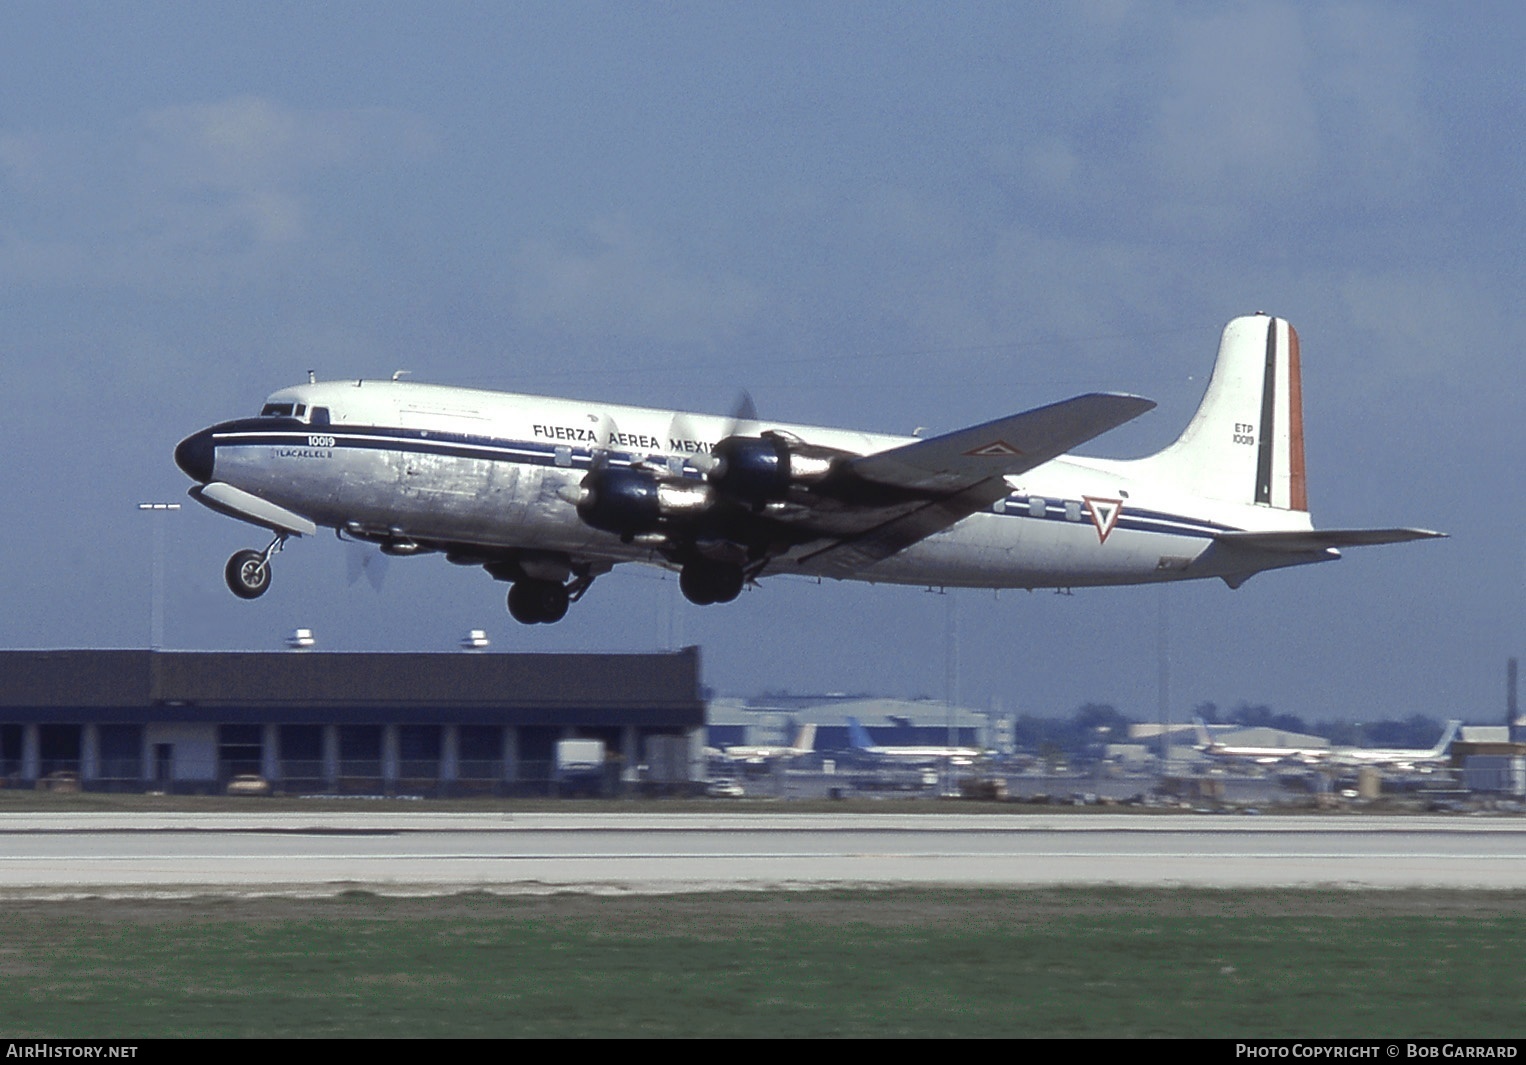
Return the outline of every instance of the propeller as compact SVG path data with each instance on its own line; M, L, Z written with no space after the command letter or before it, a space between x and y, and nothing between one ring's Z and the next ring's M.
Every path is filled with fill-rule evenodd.
M376 592L380 592L382 588L390 562L389 556L358 540L346 539L347 584L354 586L363 576Z
M693 455L689 461L708 479L715 471L722 461L713 448L721 442L738 435L740 430L745 426L755 431L758 423L758 412L753 399L747 389L741 389L738 394L730 412L728 419L716 440L712 442L712 451ZM679 435L675 426L675 436ZM745 435L756 435L751 432Z

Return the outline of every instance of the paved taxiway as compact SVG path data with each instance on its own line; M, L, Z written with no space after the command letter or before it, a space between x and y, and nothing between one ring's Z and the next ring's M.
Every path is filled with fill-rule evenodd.
M33 897L181 893L271 893L326 894L358 888L386 893L599 891L631 892L879 886L911 884L1026 886L1085 884L1234 887L1335 885L1369 887L1526 888L1526 820L1359 816L1266 816L1055 814L866 814L357 813L319 810L244 814L19 814L0 817L0 895Z

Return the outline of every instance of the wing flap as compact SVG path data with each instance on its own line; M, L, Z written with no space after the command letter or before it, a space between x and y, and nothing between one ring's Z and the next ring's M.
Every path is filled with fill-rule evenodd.
M925 504L910 512L891 519L859 535L838 541L801 557L800 563L812 573L842 579L940 531L987 507L1008 492L1004 478L996 477L951 496Z

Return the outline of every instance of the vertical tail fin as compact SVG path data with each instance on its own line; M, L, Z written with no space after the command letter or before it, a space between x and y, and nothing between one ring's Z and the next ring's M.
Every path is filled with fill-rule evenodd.
M852 747L859 750L864 750L874 746L873 740L861 724L855 717L849 716L846 720L849 732L849 740Z
M805 723L800 726L792 746L797 751L809 752L814 750L814 746L816 727L815 723Z
M1461 720L1451 720L1439 741L1428 753L1431 757L1440 757L1446 754L1457 734L1462 724Z
M1178 440L1146 461L1155 473L1193 494L1233 502L1252 503L1285 510L1308 512L1305 469L1299 344L1296 332L1286 320L1260 315L1234 318L1224 330L1215 367L1200 406Z
M1214 744L1207 727L1202 717L1194 717L1194 727L1198 742L1198 748L1205 751L1213 747Z

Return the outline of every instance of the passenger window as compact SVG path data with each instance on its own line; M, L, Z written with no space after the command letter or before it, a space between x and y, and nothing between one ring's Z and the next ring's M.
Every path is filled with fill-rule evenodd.
M1076 501L1067 501L1064 506L1065 520L1071 522L1079 522L1082 517L1082 506L1080 502Z
M554 459L556 467L571 468L572 450L570 446L566 445L556 445L554 453L555 457Z
M1028 506L1030 517L1041 518L1046 517L1047 503L1045 499L1041 497L1031 497Z
M326 426L330 425L330 412L328 407L314 406L311 411L310 424L314 426Z

